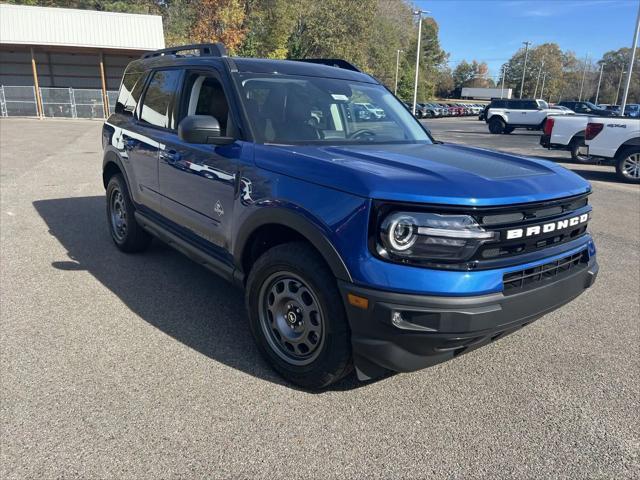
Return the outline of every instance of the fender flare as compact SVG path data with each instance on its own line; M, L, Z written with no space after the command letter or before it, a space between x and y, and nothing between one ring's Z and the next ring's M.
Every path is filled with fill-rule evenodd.
M494 113L494 114L487 118L486 123L490 123L491 120L496 117L502 120L505 125L509 124L508 123L506 119L502 114L498 113Z
M344 281L353 282L351 275L344 261L320 226L301 214L288 208L276 207L256 208L244 221L241 227L237 232L233 250L233 257L237 268L241 270L243 253L252 234L260 227L271 224L291 228L300 234L313 245L327 263L336 278Z
M104 173L107 168L109 164L114 164L121 171L126 183L129 192L132 192L128 176L122 160L117 150L112 147L107 147L104 154L103 159L102 165L103 179L103 184L106 189Z

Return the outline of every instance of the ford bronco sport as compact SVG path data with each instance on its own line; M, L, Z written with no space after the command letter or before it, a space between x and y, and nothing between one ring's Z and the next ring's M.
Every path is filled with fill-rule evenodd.
M509 334L575 298L594 282L598 269L593 241L588 231L590 185L579 176L553 163L434 141L427 131L385 87L343 60L286 61L227 57L221 44L187 46L148 53L125 68L115 112L103 125L104 173L108 226L115 245L124 252L142 252L154 235L245 290L250 329L260 351L281 376L310 390L323 388L347 375L355 367L359 379L375 378L389 372L414 371L470 351ZM384 119L363 122L353 111L357 104L366 102L384 111Z

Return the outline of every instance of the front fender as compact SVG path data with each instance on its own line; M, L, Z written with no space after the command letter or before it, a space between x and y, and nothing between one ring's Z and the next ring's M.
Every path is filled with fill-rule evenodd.
M262 226L269 225L280 225L295 230L307 239L320 253L331 269L336 278L350 282L354 281L344 261L331 242L328 237L328 233L320 226L319 222L310 219L301 213L296 212L293 206L283 206L258 207L244 220L242 225L238 230L233 250L233 256L237 268L242 268L242 256L248 241L253 233Z

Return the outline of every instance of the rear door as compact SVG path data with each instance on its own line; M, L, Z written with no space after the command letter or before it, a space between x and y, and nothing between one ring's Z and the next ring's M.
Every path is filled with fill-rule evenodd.
M135 188L143 204L158 212L162 211L162 200L159 186L158 163L158 155L162 145L162 139L165 132L175 130L174 105L174 95L179 84L182 72L177 69L152 71L147 82L142 100L137 109L137 120L134 128L123 135L124 148L127 154L135 179Z

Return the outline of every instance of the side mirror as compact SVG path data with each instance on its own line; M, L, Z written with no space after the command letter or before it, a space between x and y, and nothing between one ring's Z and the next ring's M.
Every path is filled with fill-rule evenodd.
M221 128L219 122L215 117L207 115L191 115L184 118L178 125L178 135L181 140L187 143L200 144L226 145L234 142L236 138L221 136Z

